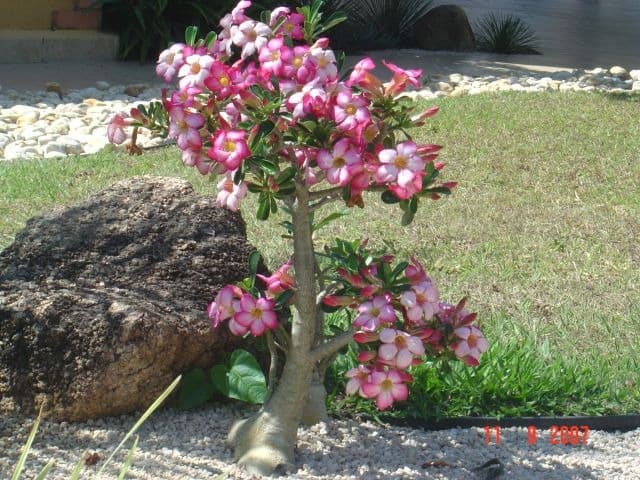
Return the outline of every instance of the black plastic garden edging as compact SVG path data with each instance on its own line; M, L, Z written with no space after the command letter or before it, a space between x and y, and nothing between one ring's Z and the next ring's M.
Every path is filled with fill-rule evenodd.
M543 417L504 417L500 418L492 417L465 417L449 418L436 421L432 421L413 419L408 420L404 419L384 418L382 420L391 424L427 430L440 430L457 428L484 427L500 426L501 428L534 426L539 429L547 429L553 426L586 426L593 430L599 430L611 432L616 431L624 432L640 428L640 415L607 415L603 416L565 416Z

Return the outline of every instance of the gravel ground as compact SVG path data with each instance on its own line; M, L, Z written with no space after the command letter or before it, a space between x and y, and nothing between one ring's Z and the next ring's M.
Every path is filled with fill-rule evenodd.
M640 429L624 433L590 432L585 445L551 445L548 431L540 431L536 444L528 444L527 430L522 428L502 429L500 444L486 443L484 428L459 429L431 432L345 420L335 420L330 423L299 429L296 470L284 478L299 479L382 479L397 480L420 479L462 479L495 478L472 470L495 457L504 465L504 474L499 478L520 479L640 479ZM187 413L171 409L156 412L139 431L140 440L127 478L151 480L212 479L224 472L220 479L254 479L232 464L232 452L224 446L224 438L235 416L241 413L229 407L215 407ZM82 478L89 478L137 420L135 416L129 415L75 424L43 421L34 443L23 478L32 478L49 459L57 459L56 467L48 479L67 479L74 464L85 452L98 454L101 459L96 466L87 466ZM0 478L9 478L32 424L32 419L0 416ZM126 452L121 453L105 478L115 478Z

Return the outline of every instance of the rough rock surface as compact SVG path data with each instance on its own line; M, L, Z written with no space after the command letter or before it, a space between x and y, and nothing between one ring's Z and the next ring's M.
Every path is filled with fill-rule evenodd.
M118 183L74 206L53 211L31 219L9 247L0 253L0 412L20 412L32 415L43 401L47 413L61 419L81 420L129 412L147 407L178 374L194 366L207 366L219 361L223 352L235 347L223 328L212 333L204 311L216 289L247 275L246 259L252 249L246 241L244 223L239 215L216 207L211 198L197 196L188 182L172 178L139 177Z
M417 44L420 48L428 50L441 50L470 51L475 49L475 38L471 27L465 12L461 7L454 5L440 5L430 10L419 20L415 23L415 36Z

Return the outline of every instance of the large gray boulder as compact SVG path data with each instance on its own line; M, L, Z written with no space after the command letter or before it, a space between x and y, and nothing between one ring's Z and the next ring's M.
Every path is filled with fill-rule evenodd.
M475 38L471 27L465 12L461 7L454 5L441 5L430 10L419 20L415 24L414 28L416 43L420 48L428 50L439 50L470 51L475 49Z
M238 214L216 207L213 199L196 195L188 182L172 178L142 177L120 182L76 205L46 213L30 220L11 245L0 253L0 412L36 413L41 403L45 403L45 413L59 419L80 420L124 413L146 408L178 374L195 366L209 367L237 345L237 340L229 337L226 329L211 330L205 311L208 302L220 287L247 275L247 257L253 249L246 241L244 222Z

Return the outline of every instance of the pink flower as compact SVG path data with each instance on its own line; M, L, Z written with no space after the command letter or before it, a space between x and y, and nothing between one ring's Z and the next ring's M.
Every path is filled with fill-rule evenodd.
M435 314L439 312L439 297L438 292L434 284L430 280L426 280L413 286L411 290L402 293L400 301L402 305L406 308L407 313L407 317L411 322L419 324L432 319Z
M417 146L414 142L406 141L397 145L395 149L384 149L379 152L378 157L381 163L376 172L376 180L381 183L394 182L395 180L400 187L407 187L412 183L419 172L423 172L425 167L425 162L417 153Z
M200 148L195 149L191 148L187 148L181 152L181 156L183 163L187 166L195 166L202 175L206 175L210 172L212 168L212 164L210 160L203 152Z
M259 274L255 275L259 278L266 284L267 288L266 293L268 297L272 298L285 291L293 288L294 284L294 279L288 272L292 265L290 261L283 265L274 273L270 276L266 276Z
M213 138L213 145L208 152L209 157L223 165L227 171L232 171L237 169L245 158L249 157L251 153L245 138L246 134L245 130L218 130Z
M297 46L292 49L289 49L283 53L283 59L285 63L282 70L282 77L289 79L293 79L302 84L309 82L315 75L316 71L315 58L310 56L309 55L309 46Z
M183 52L185 45L180 43L177 43L160 53L156 68L156 74L161 77L163 77L166 82L170 82L176 73L184 63Z
M188 87L203 87L205 80L209 74L209 67L213 64L214 60L211 56L194 54L187 57L185 64L181 66L178 72L178 76L182 78L179 83L180 89L185 89Z
M242 293L239 288L232 285L227 285L219 291L214 301L210 303L207 310L208 316L211 319L213 328L217 328L221 323L223 321L233 317L238 311L240 306L238 298L240 297Z
M405 270L405 276L409 279L410 283L414 285L420 283L424 281L430 281L422 265L416 258L411 257L412 262Z
M259 59L261 68L264 72L278 76L282 74L284 63L284 58L292 57L291 49L284 44L284 39L281 37L277 37L268 41L268 43L260 50Z
M338 126L342 130L348 130L355 129L360 123L368 123L370 120L370 114L367 108L368 104L366 100L361 96L352 94L351 90L343 90L336 96L336 104L334 107L334 119Z
M235 25L231 27L231 39L235 45L242 47L241 58L244 59L252 55L266 45L268 41L268 37L272 33L270 28L265 24L251 20L246 20L238 26Z
M272 11L270 18L270 26L273 27L280 19L284 17L284 21L278 32L290 37L295 40L304 40L304 34L302 29L302 25L304 22L304 17L302 14L296 13L291 14L289 8L285 7L278 7Z
M451 345L451 347L456 355L463 360L466 364L474 366L478 364L478 359L488 348L488 343L479 328L472 326L464 326L454 330L455 335L460 339L460 341Z
M337 68L335 55L333 51L325 48L319 47L319 40L311 48L309 52L311 56L315 59L316 69L316 78L322 83L336 80L338 76L338 72Z
M240 202L247 194L247 184L241 181L240 185L236 185L233 181L234 172L228 172L217 185L218 193L216 200L217 205L221 207L225 207L233 211L238 211Z
M394 96L402 92L406 89L407 84L411 84L416 88L420 86L419 78L422 73L422 69L409 70L405 70L387 61L383 60L382 62L393 74L392 80L386 86L386 94L389 95Z
M216 61L210 66L210 75L206 78L204 82L207 88L216 94L217 99L221 99L226 98L235 93L235 85L232 77L237 77L238 75L237 71L220 62Z
M240 300L240 309L233 317L238 324L248 329L253 336L260 336L268 329L274 330L278 325L277 314L273 311L274 307L274 302L268 299L262 298L255 299L251 294L243 294Z
M370 374L371 372L368 367L362 365L358 365L358 366L346 372L345 376L349 379L346 385L345 390L348 395L352 395L358 393L362 396L366 398L362 390L362 386L370 382Z
M369 382L364 384L361 388L366 398L376 398L376 405L379 410L384 410L390 407L396 401L402 401L407 399L408 395L408 389L404 382L406 378L399 372L390 368L389 372L375 371L371 373Z
M107 128L107 136L110 143L117 144L121 144L125 142L127 138L127 135L124 130L124 127L131 125L133 120L130 118L125 118L124 113L119 113L113 116Z
M169 110L173 107L178 107L185 108L193 106L195 103L195 96L202 92L200 88L194 87L188 87L188 88L179 90L172 92L171 97Z
M371 58L367 57L358 62L354 67L349 78L345 83L349 87L356 85L373 93L382 93L382 85L379 79L369 72L375 68L375 64Z
M204 125L204 117L198 113L193 113L182 109L177 106L169 111L170 122L169 127L169 138L176 138L178 147L182 150L190 148L198 149L202 145L202 141L199 130Z
M380 333L380 340L383 344L379 347L378 354L379 358L389 365L393 365L400 369L405 369L411 365L413 360L414 356L418 357L424 355L425 352L424 347L420 339L403 331L388 328L384 328Z
M287 108L291 110L295 119L311 114L317 118L324 116L327 109L327 95L326 90L317 86L313 83L309 83L304 85L301 91L293 93L287 100Z
M384 296L375 296L372 301L363 302L358 308L359 315L355 319L353 323L354 326L360 327L365 331L374 331L382 324L388 324L393 323L396 319L396 315L394 310L388 299Z
M319 168L326 171L326 176L329 183L344 186L348 183L352 175L360 170L362 165L359 153L353 147L348 139L340 139L334 146L331 152L324 150L319 151L317 157L317 161Z

